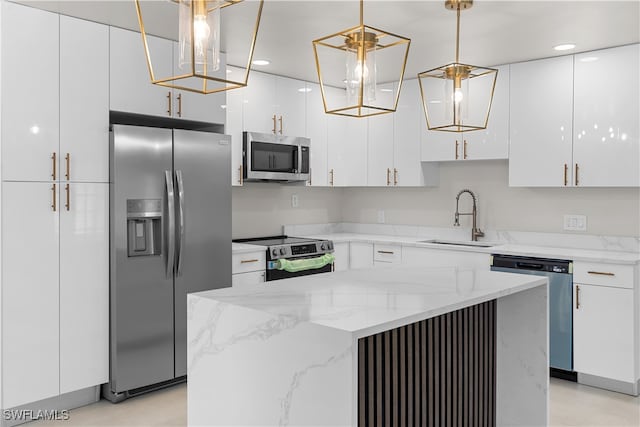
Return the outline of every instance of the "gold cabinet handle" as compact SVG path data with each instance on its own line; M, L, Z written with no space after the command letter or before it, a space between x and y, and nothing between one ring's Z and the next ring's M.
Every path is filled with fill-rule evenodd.
M578 186L579 184L579 166L577 162L575 165L575 186Z
M458 151L459 143L457 139L455 142L455 159L458 160L459 158Z
M51 188L52 194L52 199L53 201L51 206L53 210L53 212L56 212L57 210L57 203L56 188L56 184L54 183Z
M65 207L68 212L70 209L70 185L67 183L65 187L66 193L66 200Z
M283 132L283 116L280 116L279 119L280 126L280 130L279 132L282 136Z
M242 187L243 183L243 165L241 164L238 169L239 169L239 175L238 182Z
M168 116L171 116L172 114L172 95L171 91L169 91L166 97L167 99L168 108L167 110Z
M580 292L580 288L577 284L575 293L576 299L576 309L579 309L580 307L580 298L579 300Z
M53 152L51 157L52 161L52 175L51 175L54 182L57 178L57 153L55 152Z
M397 186L398 184L398 171L395 167L394 169L394 186Z
M564 167L564 186L567 186L568 184L568 166L565 162Z
M467 159L467 142L465 139L463 142L463 159Z
M249 260L241 260L241 264L250 263L258 262L260 260L256 259L251 259Z
M386 183L388 187L390 184L390 170L391 169L387 168L387 181Z
M277 118L275 114L274 114L272 118L273 122L273 126L272 133L276 134L277 132Z
M394 253L395 252L391 251L378 250L377 252L381 254L388 254L393 255Z
M178 103L178 117L181 117L182 115L182 95L180 92L177 97Z
M312 186L312 169L310 166L309 171L309 176L308 185L311 186Z
M70 179L70 153L66 153L65 159L66 161L66 171L65 176L67 181L71 180Z
M591 271L586 272L589 274L595 275L612 276L612 277L615 276L615 273L607 272Z
M331 186L334 186L334 170L332 169L330 169L330 182L329 182Z

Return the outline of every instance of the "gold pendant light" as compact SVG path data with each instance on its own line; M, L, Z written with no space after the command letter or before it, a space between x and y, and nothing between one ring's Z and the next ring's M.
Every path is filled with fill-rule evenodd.
M406 65L410 43L410 39L368 26L364 25L364 1L360 0L360 21L359 25L313 41L314 52L325 112L329 114L357 117L364 117L394 112L396 109Z
M444 5L447 9L456 11L457 17L455 62L418 74L422 100L428 129L453 132L464 132L485 129L488 121L498 70L490 68L459 63L459 50L460 16L461 10L472 8L473 0L446 0Z
M263 7L264 0L254 1L232 0L170 0L178 6L178 49L173 54L173 69L162 75L158 72L166 62L166 52L154 53L153 44L148 38L143 18L143 4L154 4L141 0L135 0L136 7L151 83L172 88L205 94L215 93L246 86L248 79ZM241 22L231 24L235 29L234 34L245 34L238 40L234 40L236 45L243 45L242 52L232 52L235 58L241 58L240 65L246 63L242 75L232 81L226 74L224 67L220 68L221 38L221 21L225 19L227 9L240 3L244 7L253 8L251 17L255 14L255 21L247 31L238 30ZM155 67L151 57L162 56Z

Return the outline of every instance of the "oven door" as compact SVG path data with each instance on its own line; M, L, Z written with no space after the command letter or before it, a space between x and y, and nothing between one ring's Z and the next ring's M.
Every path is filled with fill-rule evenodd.
M319 268L312 269L299 271L295 272L290 272L283 270L279 270L271 266L269 260L267 263L266 277L266 281L276 280L309 275L331 272L333 271L334 264L332 263ZM319 255L312 255L314 256L295 258L296 259L316 258Z

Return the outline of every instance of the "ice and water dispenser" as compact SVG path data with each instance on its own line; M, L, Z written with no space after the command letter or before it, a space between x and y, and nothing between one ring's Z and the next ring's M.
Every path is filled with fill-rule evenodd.
M162 239L162 228L161 224L162 214L162 199L127 199L128 257L141 256L161 255Z

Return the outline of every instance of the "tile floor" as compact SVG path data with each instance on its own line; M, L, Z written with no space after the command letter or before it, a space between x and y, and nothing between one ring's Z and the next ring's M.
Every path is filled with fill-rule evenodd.
M54 422L36 422L28 424L29 427L43 427L47 426L64 427L82 427L99 426L103 427L128 426L186 426L186 385L182 384L168 389L137 397L115 405L103 400L97 403L70 411L70 420ZM607 391L557 379L551 379L550 400L550 426L640 426L640 398Z

